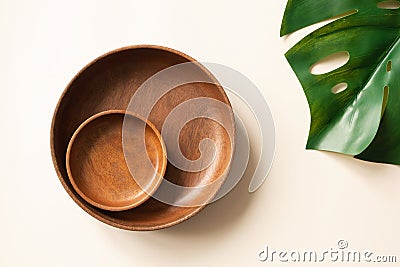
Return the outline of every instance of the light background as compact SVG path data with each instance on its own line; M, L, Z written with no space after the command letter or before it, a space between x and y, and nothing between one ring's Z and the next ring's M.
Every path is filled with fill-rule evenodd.
M299 83L283 56L291 41L279 37L280 23L286 1L230 1L226 0L180 1L176 0L118 1L4 1L0 2L0 133L1 151L0 158L0 266L272 266L276 264L258 262L257 252L268 244L272 249L301 250L308 249L320 251L336 247L337 240L346 239L353 250L369 250L379 254L400 256L399 242L400 238L400 167L368 163L330 153L304 150L310 119L307 103ZM215 62L232 67L246 75L259 87L269 104L275 119L277 137L275 162L266 183L254 194L247 194L248 181L244 180L235 190L191 219L175 227L155 232L130 232L116 229L99 222L80 209L67 195L57 177L51 161L49 140L51 119L58 99L70 79L85 65L98 56L113 49L132 44L158 44L181 50L200 61ZM347 266L344 264L324 263L330 266ZM292 266L304 266L297 263Z

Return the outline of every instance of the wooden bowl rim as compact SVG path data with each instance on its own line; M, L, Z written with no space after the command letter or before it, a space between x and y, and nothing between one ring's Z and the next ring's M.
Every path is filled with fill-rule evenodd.
M187 215L168 223L161 224L154 226L133 226L118 222L113 221L102 216L93 211L86 206L84 204L67 185L57 164L57 158L55 150L55 129L56 119L59 112L59 109L67 92L71 86L77 79L80 76L90 67L102 59L114 54L128 50L141 49L151 49L165 51L182 57L190 62L198 65L208 76L214 80L217 87L226 103L227 103L231 106L230 102L223 88L218 81L210 71L200 63L190 56L182 52L165 46L145 44L141 44L137 45L126 46L112 50L96 58L85 65L69 82L62 93L58 101L53 114L50 131L50 145L52 160L55 169L58 177L64 189L74 202L86 212L98 220L108 225L125 230L132 231L150 231L162 229L176 225L190 218L198 213L207 206L208 203L205 203ZM231 120L235 122L233 111L231 109ZM232 150L234 154L235 146L235 141L233 141L233 146ZM229 171L233 158L232 156L229 163ZM236 137L236 130L233 126L233 133Z

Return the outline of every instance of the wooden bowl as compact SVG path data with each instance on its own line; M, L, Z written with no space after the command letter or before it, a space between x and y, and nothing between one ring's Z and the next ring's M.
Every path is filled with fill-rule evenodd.
M160 185L166 169L167 161L165 146L160 134L153 124L134 114L127 114L122 110L116 111L112 110L99 113L91 117L78 127L71 139L68 146L66 160L68 176L73 187L80 196L92 205L105 210L116 211L128 210L139 205L148 199ZM133 137L129 143L123 143L134 154L139 153L145 146L146 153L152 164L151 168L145 168L146 164L141 164L140 177L132 176L126 164L123 148L122 137L122 131L124 120L129 120L131 133ZM143 129L145 132L143 137Z
M60 99L55 110L51 127L51 150L54 166L60 180L66 191L77 204L88 213L99 220L112 226L128 230L153 230L163 228L177 224L189 218L197 213L209 203L218 191L227 176L233 156L234 145L225 128L219 123L213 120L202 118L195 119L186 124L179 137L179 145L184 155L188 158L194 160L200 157L199 143L204 139L208 138L214 141L215 153L215 159L206 169L196 172L190 172L179 169L168 162L163 182L155 193L164 192L166 181L182 186L199 188L190 195L178 192L172 196L177 203L165 203L152 197L137 207L124 211L109 211L101 209L88 203L77 192L69 180L66 165L66 156L68 144L75 130L86 120L97 113L109 110L126 110L133 96L138 89L146 80L162 70L178 64L190 62L195 63L195 67L182 75L203 81L180 86L164 95L156 104L146 119L152 122L161 134L164 121L174 108L186 101L202 97L217 100L230 108L228 113L217 108L211 109L205 108L219 116L222 123L227 127L235 128L234 116L228 98L223 89L209 72L192 58L178 51L158 46L141 45L122 48L108 53L94 60L81 70L67 86ZM194 206L179 206L180 200L189 198L205 200L201 204ZM148 88L147 96L141 99L140 105L148 106L154 88ZM166 141L168 157L173 156ZM210 184L215 186L201 187Z

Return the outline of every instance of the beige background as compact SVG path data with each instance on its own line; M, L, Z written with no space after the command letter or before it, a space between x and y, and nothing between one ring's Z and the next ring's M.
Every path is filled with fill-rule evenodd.
M260 262L257 258L258 251L268 244L273 249L321 251L337 247L338 240L345 239L353 250L369 250L379 254L400 256L399 244L400 234L400 167L367 163L336 154L304 150L310 119L306 100L299 83L283 56L296 36L286 39L279 38L279 28L286 1L230 1L226 0L180 1L176 0L118 1L20 1L0 1L0 121L1 125L0 234L0 266L267 266L282 265L305 266L310 264L290 263L283 264ZM266 183L254 194L247 193L248 180L244 180L233 192L188 221L172 228L154 232L137 233L114 229L95 220L73 203L59 182L52 165L49 146L49 134L52 115L58 99L69 80L88 62L107 51L123 46L143 43L163 45L180 50L201 61L215 62L232 67L246 75L258 86L269 103L275 119L277 137L275 162ZM327 262L318 266L335 266L339 265Z

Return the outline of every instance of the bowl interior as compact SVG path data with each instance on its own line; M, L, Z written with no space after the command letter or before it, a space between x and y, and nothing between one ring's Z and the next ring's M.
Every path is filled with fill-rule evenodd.
M166 168L167 161L163 142L157 129L138 117L119 111L106 111L90 118L83 123L74 134L69 144L67 152L67 169L70 180L77 193L89 203L101 209L116 211L126 210L138 206L150 197L160 184ZM124 119L129 121L131 136L124 145L129 149L129 153L136 155L146 149L145 155L138 155L137 160L141 161L140 156L149 157L151 164L148 169L146 164L141 164L141 168L137 174L131 174L125 160L122 139L122 130Z
M76 76L67 87L57 106L53 120L51 136L51 142L52 154L55 167L63 186L76 203L94 217L104 222L117 227L130 230L153 230L176 224L188 218L198 212L205 205L182 207L173 203L164 203L152 198L135 208L125 211L112 212L100 209L88 203L78 194L69 181L66 168L66 152L69 141L76 129L87 119L97 113L109 110L126 110L133 95L142 83L158 72L171 66L195 60L179 52L167 48L150 46L135 46L121 49L102 56L91 63L80 72ZM173 195L178 204L181 198L209 199L214 196L222 184L226 176L226 171L230 166L233 148L226 130L219 122L205 118L197 118L187 123L182 129L179 136L179 146L183 155L188 158L194 160L200 157L201 153L199 149L200 141L207 138L214 141L215 159L206 169L196 172L183 171L168 162L164 178L172 183L188 187L197 187L215 182L213 187L201 188L194 194L189 196L180 194ZM201 97L215 99L231 107L229 101L222 87L217 84L215 78L200 66L196 68L191 68L190 73L184 73L205 82L199 82L181 85L163 96L153 108L148 118L161 133L163 124L167 117L175 107L188 100ZM234 119L232 111L225 112L216 108L212 111L217 113L224 124L234 128ZM140 105L148 105L146 96ZM152 89L148 88L148 94L152 95ZM157 192L165 187L162 183Z

